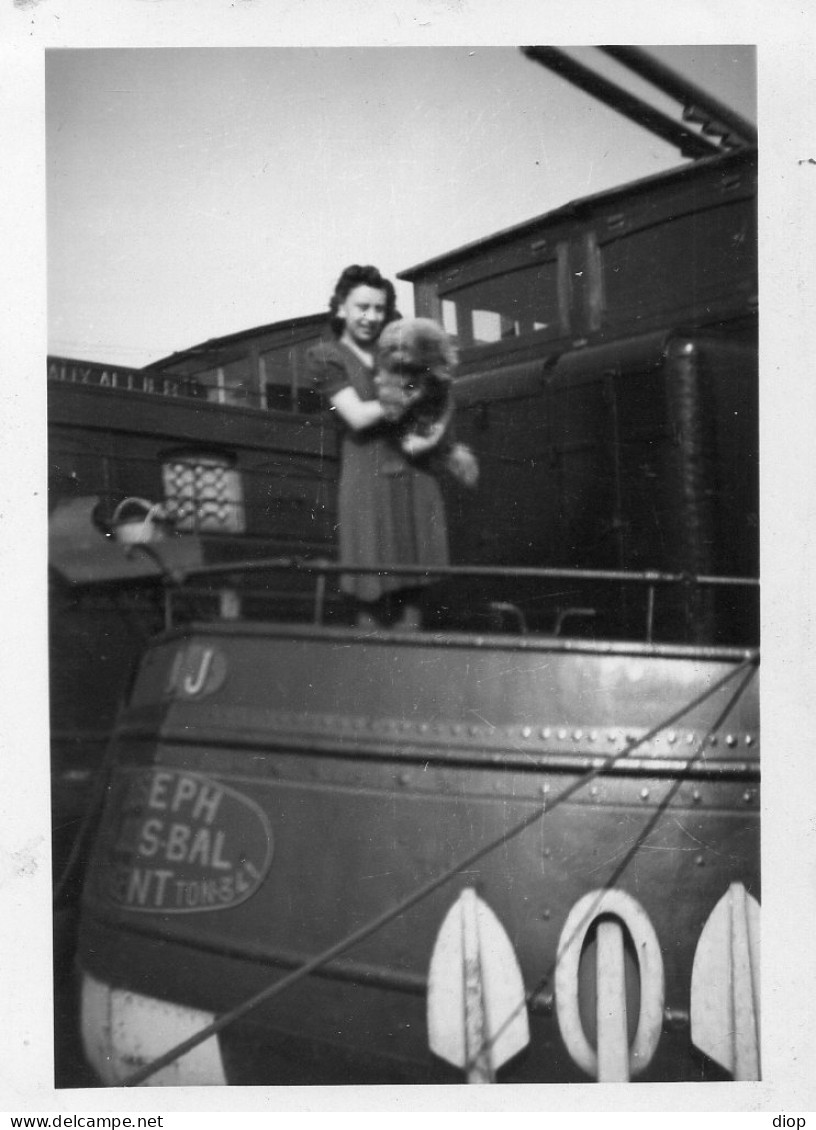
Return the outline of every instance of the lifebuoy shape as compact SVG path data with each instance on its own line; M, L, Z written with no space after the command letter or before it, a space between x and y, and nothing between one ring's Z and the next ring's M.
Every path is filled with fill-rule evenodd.
M578 991L580 958L587 932L599 917L607 915L619 919L626 927L634 944L638 960L640 979L640 1008L636 1032L628 1054L629 1075L639 1074L648 1066L658 1045L662 1027L665 992L663 961L657 936L646 913L640 904L624 891L614 889L589 892L577 902L568 916L559 939L555 979L556 1013L563 1041L574 1061L589 1075L599 1078L599 1055L586 1038L580 1017Z

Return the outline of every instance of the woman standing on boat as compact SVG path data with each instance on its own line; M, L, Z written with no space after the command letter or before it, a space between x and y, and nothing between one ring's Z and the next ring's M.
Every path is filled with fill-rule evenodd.
M444 506L437 479L428 466L405 457L398 439L398 422L416 400L411 393L384 406L378 401L375 381L376 345L384 326L397 318L394 286L373 266L351 265L342 272L330 302L331 337L309 351L309 367L316 387L328 400L342 428L341 468L338 505L341 564L374 568L389 564L444 566L449 562ZM416 629L420 622L419 597L426 581L423 577L350 573L341 576L340 589L358 600L358 625L367 627L386 626Z

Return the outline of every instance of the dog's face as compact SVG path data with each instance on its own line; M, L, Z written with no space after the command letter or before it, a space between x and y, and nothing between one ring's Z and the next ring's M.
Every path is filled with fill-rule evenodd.
M455 351L445 331L433 321L426 319L405 319L391 323L383 330L378 343L378 366L380 370L399 379L406 388L420 387L427 384L429 380L450 380L452 369L456 359Z

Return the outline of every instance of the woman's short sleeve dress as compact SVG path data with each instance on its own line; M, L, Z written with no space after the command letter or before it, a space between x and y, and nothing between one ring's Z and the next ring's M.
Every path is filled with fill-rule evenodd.
M449 559L444 504L437 479L425 464L408 460L401 452L393 425L383 424L357 433L338 420L342 429L340 482L338 495L340 560L343 564L376 568L387 565L445 566ZM350 385L362 400L376 399L374 375L349 348L336 341L323 341L309 351L308 366L315 386L327 399ZM374 601L388 591L420 585L431 579L407 575L388 576L343 574L340 589L365 601Z

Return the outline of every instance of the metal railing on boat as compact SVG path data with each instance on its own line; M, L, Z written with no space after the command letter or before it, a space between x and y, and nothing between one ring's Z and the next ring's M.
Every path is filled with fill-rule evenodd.
M348 574L382 576L397 575L418 580L447 580L544 581L559 580L600 584L619 584L646 589L644 638L648 644L653 641L657 590L663 588L681 588L685 591L728 589L758 590L760 582L757 577L696 574L650 570L639 571L561 567L477 565L419 566L394 563L373 567L351 566L327 559L286 556L203 565L184 570L167 568L162 560L160 544L137 544L129 552L142 551L152 557L161 569L166 583L165 598L165 621L168 628L172 626L172 595L178 588L193 582L224 578L226 583L238 583L239 577L266 572L292 573L314 576L313 623L323 623L327 577ZM567 615L591 615L592 609L570 608L559 612L552 635L558 635Z

